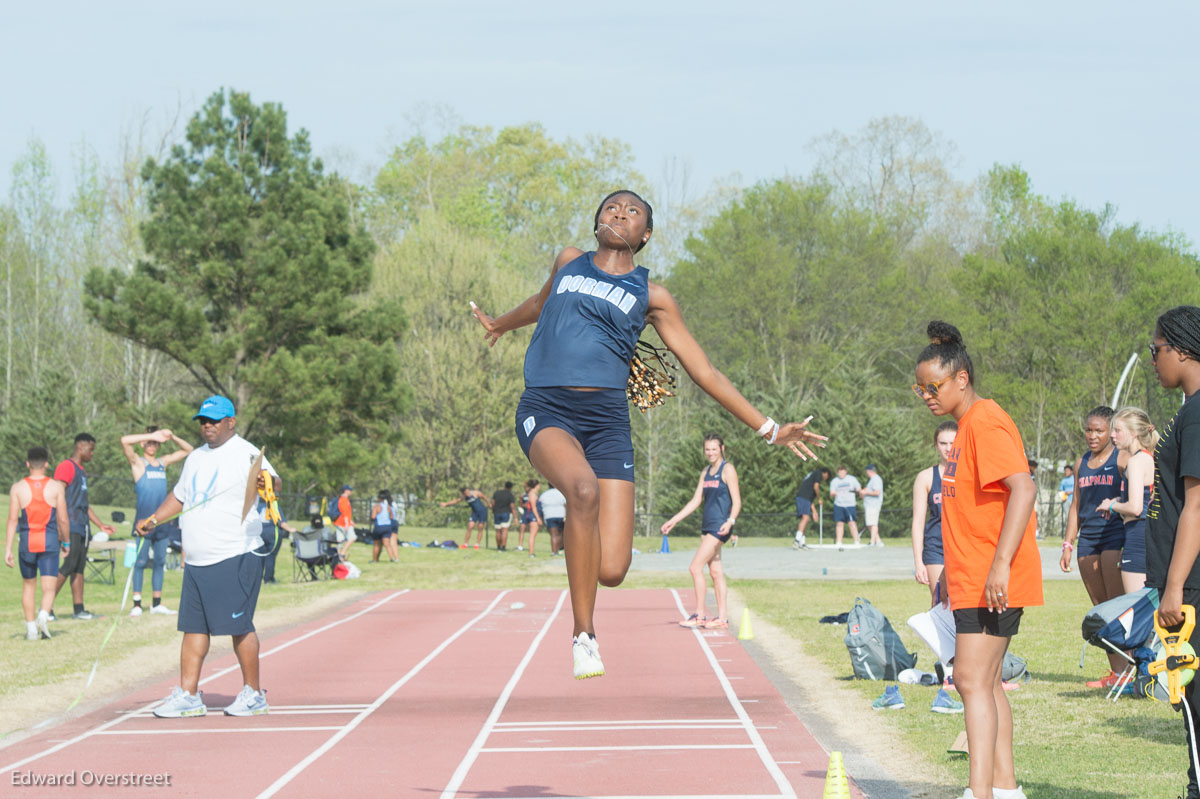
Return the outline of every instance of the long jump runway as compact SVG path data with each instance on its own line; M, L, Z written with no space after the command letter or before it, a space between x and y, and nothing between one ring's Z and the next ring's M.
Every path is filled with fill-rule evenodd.
M684 605L671 590L613 590L600 592L596 620L606 676L582 681L571 679L571 610L564 590L404 591L376 594L344 610L262 642L262 682L272 709L268 716L228 718L220 710L240 690L240 675L232 654L207 662L201 686L210 714L199 719L153 719L149 709L169 693L176 680L160 681L105 708L0 749L0 794L77 797L81 785L96 795L165 792L178 797L310 797L331 795L427 797L723 797L730 799L822 796L828 757L729 631L688 631L678 627ZM156 775L160 786L129 786L130 775ZM851 796L863 797L851 782Z

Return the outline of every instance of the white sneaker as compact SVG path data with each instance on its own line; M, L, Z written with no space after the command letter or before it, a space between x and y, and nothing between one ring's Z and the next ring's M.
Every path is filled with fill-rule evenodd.
M519 545L516 547L516 551L524 551L524 547Z
M605 673L604 667L599 655L598 646L595 638L586 633L581 633L573 639L573 651L574 676L577 680L601 676Z
M153 615L176 615L177 612L161 604L151 607L150 612Z
M36 626L41 638L48 639L52 637L48 628L49 616L45 611L39 611L36 621Z
M265 691L256 691L247 685L244 686L231 704L224 709L224 714L232 716L247 716L260 715L268 713L269 707L265 699Z
M130 613L129 612L130 617L137 617L141 616L143 612L143 609L140 605L136 605L131 608Z
M40 639L40 635L38 631L35 623L27 623L26 640L29 641L36 641Z
M1014 789L1004 789L993 787L992 791L993 795L993 799L1027 799L1026 795L1024 794L1021 785Z
M202 692L192 695L176 685L168 697L159 705L153 709L153 715L160 718L180 718L206 715L207 709L202 700Z

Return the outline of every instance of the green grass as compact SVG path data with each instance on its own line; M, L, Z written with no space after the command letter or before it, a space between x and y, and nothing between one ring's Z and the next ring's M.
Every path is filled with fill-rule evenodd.
M1103 692L1082 684L1107 672L1107 662L1097 648L1089 647L1084 672L1078 668L1081 646L1080 623L1089 606L1083 589L1075 581L1046 581L1044 607L1027 609L1010 650L1026 659L1034 679L1008 695L1014 712L1014 753L1018 777L1028 795L1040 799L1117 799L1121 797L1175 797L1185 782L1187 765L1181 717L1164 704L1124 697L1115 704L1103 700ZM867 598L887 616L910 649L919 653L918 667L932 671L932 654L905 622L908 617L925 609L927 590L911 582L839 582L739 581L736 587L747 606L801 642L804 650L846 680L845 686L859 695L865 708L881 693L884 683L852 680L849 656L843 642L846 625L820 625L820 617L849 611L857 595ZM962 717L928 713L937 688L907 685L900 687L907 707L883 718L913 750L930 753L930 761L948 768L958 787L967 784L967 758L944 753L962 726Z

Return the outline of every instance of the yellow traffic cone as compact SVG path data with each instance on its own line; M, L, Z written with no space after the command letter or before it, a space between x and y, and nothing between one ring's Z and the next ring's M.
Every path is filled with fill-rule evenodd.
M831 753L822 799L850 799L849 788L841 753L836 751Z
M749 610L748 608L744 608L738 634L738 640L752 640L754 637Z

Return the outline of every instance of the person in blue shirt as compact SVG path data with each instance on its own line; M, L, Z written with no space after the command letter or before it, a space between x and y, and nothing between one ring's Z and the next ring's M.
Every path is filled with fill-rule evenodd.
M373 543L372 562L378 563L382 550L386 547L390 562L398 562L399 558L398 546L395 539L396 525L395 511L390 492L385 489L379 491L376 498L371 507L370 513L373 523L371 535Z
M134 524L135 536L138 522L150 517L165 499L168 490L166 467L182 460L193 450L193 445L177 436L171 430L150 426L145 433L122 436L120 441L123 452L129 463L135 483L136 505ZM152 603L150 614L174 615L175 611L161 604L166 554L172 531L172 526L164 525L153 529L138 546L138 553L132 576L132 607L129 615L136 617L143 614L142 593L145 571L153 554L152 579ZM158 453L162 445L172 441L179 448L159 458ZM133 448L139 444L142 451L140 455Z
M802 457L813 456L808 444L821 446L826 439L807 429L807 421L781 426L754 407L711 362L688 330L677 304L665 288L648 280L649 271L635 263L636 255L652 237L654 219L651 205L631 190L618 190L603 198L592 219L597 248L589 253L570 246L556 255L543 288L512 310L493 319L471 302L473 314L485 329L485 340L494 345L505 333L537 323L525 355L524 389L515 418L517 438L534 468L565 494L569 510L563 536L573 619L572 657L576 680L604 674L595 635L594 612L598 584L614 587L622 582L631 562L634 524L634 457L626 393L630 367L640 333L649 323L697 385L770 444L785 445Z
M687 504L661 527L661 534L666 535L681 521L703 504L700 544L689 568L695 591L695 611L680 625L687 628L724 629L729 627L727 609L727 585L721 561L721 546L730 540L734 524L741 508L740 490L736 470L726 460L723 440L718 434L708 434L704 440L704 455L708 463L701 473L695 494ZM717 617L707 618L704 568L707 564L717 604Z
M1060 489L1059 499L1061 504L1064 535L1067 515L1072 504L1075 485L1074 466L1068 463L1063 470L1064 475L1060 481L1059 491Z

